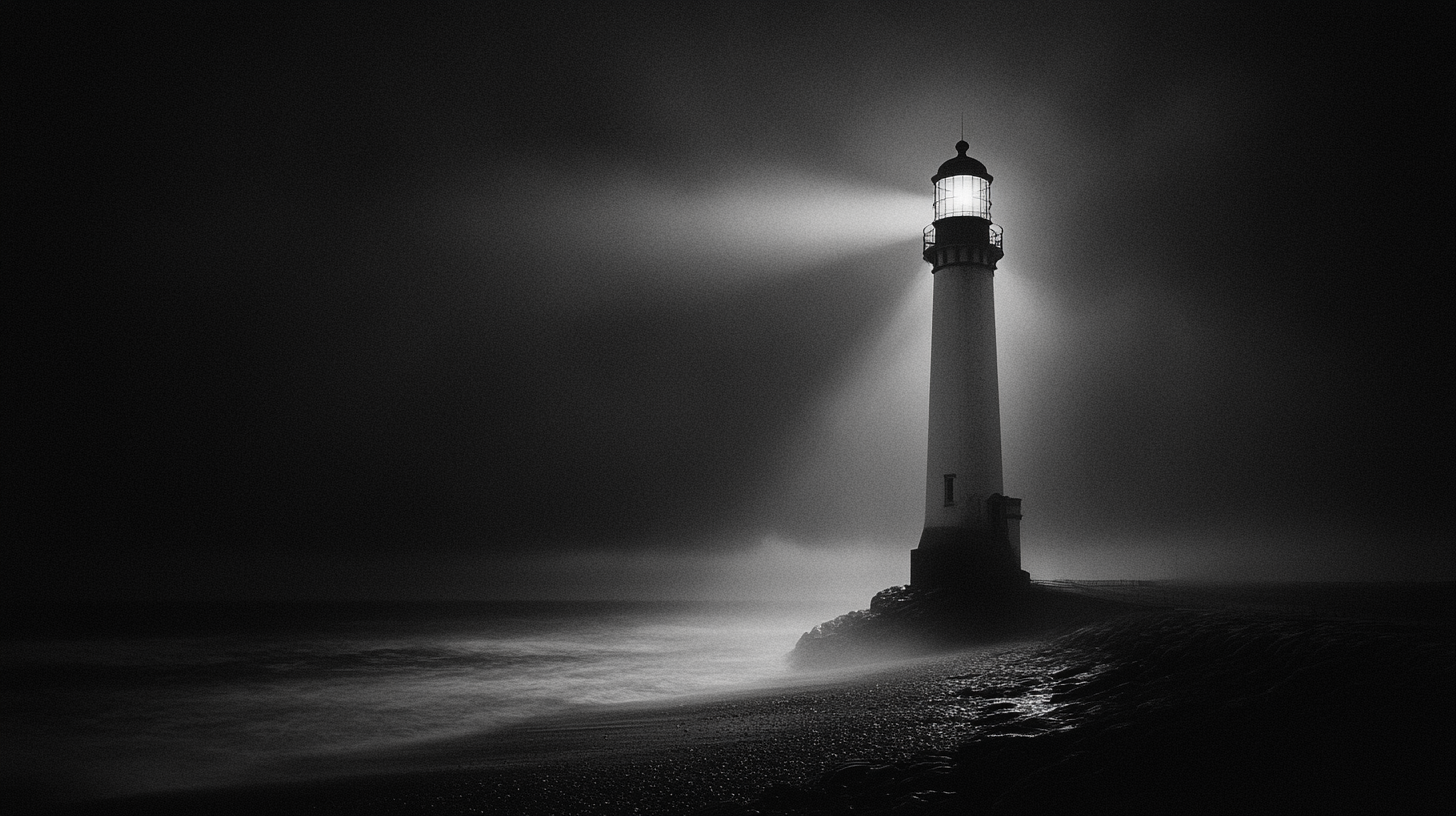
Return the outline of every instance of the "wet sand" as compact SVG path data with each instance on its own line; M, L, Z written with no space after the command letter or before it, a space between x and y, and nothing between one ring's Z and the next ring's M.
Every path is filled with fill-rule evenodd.
M1438 591L1350 584L1316 591L1157 587L1175 608L1144 611L1046 638L975 649L788 688L654 707L618 707L578 711L497 732L378 757L357 756L297 771L332 781L85 803L57 813L498 813L539 814L692 813L1002 813L1441 812L1452 805L1456 679L1448 588Z
M292 770L311 777L339 777L331 781L121 799L69 807L58 812L113 813L521 813L683 813L720 801L748 799L772 785L802 782L848 760L871 756L894 760L910 760L952 744L975 727L971 720L926 704L965 684L945 678L973 672L991 678L1019 672L1018 661L1033 645L1017 644L911 661L790 687L654 706L616 706L575 711L468 738L419 746L409 753L341 758Z

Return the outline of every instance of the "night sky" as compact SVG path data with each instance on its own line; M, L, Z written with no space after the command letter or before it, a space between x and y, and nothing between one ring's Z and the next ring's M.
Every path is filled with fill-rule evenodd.
M1327 6L1307 17L1271 16L1248 4L670 4L655 8L536 4L523 13L486 3L458 7L46 5L13 19L10 279L22 283L12 298L12 528L2 591L12 598L376 598L860 596L905 580L922 520L931 273L919 256L920 229L931 221L931 176L962 134L995 177L992 214L1007 236L996 280L1006 491L1024 499L1024 564L1036 577L1453 578L1453 128L1449 8Z

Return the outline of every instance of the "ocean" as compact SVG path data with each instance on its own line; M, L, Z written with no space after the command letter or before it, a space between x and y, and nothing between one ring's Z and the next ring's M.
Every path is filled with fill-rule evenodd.
M0 799L17 812L154 813L687 813L712 804L716 813L748 814L796 801L805 809L849 803L906 812L1197 812L1450 813L1456 800L1449 773L1456 750L1456 654L1452 640L1453 585L1443 584L1151 586L1167 604L1038 636L823 677L790 672L784 659L802 630L841 608L692 604L401 604L114 607L11 610L0 636L0 721L5 769ZM85 800L168 791L119 803Z
M833 605L599 602L579 603L504 602L424 604L375 603L130 606L10 610L1 656L4 786L44 800L93 798L299 779L322 759L379 753L462 736L484 734L533 717L583 706L656 701L775 685L792 679L785 659L803 630L844 610Z

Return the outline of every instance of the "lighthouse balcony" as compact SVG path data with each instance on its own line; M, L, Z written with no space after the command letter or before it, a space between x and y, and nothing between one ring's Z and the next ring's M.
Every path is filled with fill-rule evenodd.
M932 224L925 228L923 235L922 253L927 253L937 242L936 225ZM994 224L987 224L988 229L989 245L999 250L1002 249L1002 228ZM962 243L961 236L946 236L947 242Z

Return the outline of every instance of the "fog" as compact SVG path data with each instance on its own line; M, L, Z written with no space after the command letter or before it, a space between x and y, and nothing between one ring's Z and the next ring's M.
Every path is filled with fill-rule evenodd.
M462 10L441 13L37 10L21 22L39 46L24 63L16 267L35 288L22 310L16 455L23 536L7 588L17 597L552 597L857 595L902 582L922 524L931 275L919 255L935 171L962 133L994 176L992 216L1006 234L995 286L1006 490L1024 499L1024 561L1035 577L1444 578L1452 577L1450 279L1451 157L1440 15L1412 9L1371 21L1345 12L1290 21L1251 16L1239 7L995 6L943 13L850 6L797 14L752 4L730 8Z

